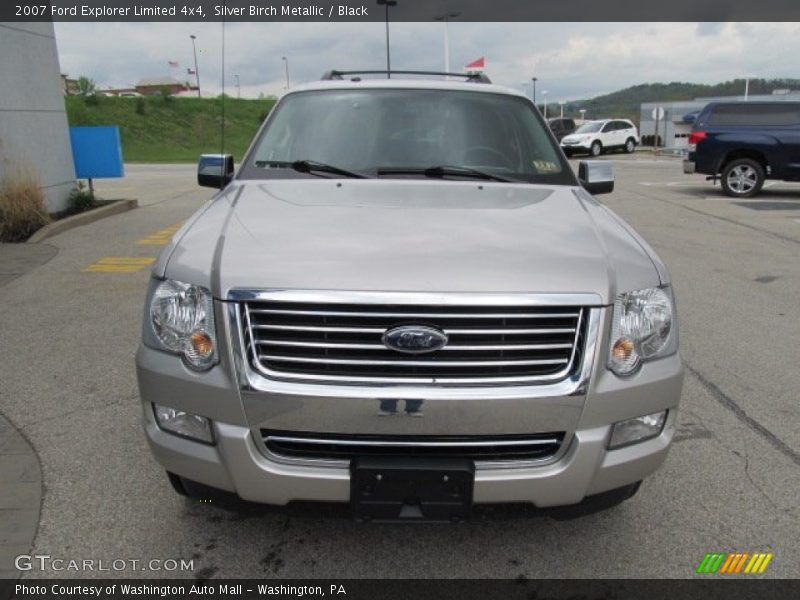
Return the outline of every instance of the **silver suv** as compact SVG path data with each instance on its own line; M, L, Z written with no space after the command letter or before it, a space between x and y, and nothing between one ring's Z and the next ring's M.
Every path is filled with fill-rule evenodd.
M474 504L526 503L541 507L576 505L577 514L623 501L663 462L672 439L683 376L678 350L678 327L668 271L652 249L620 218L591 195L613 190L611 162L581 162L577 179L536 107L519 92L490 84L485 77L433 79L362 79L351 72L331 72L320 82L293 89L277 103L234 175L231 156L203 155L198 173L199 183L223 188L181 228L156 262L146 301L142 340L136 359L146 434L154 454L179 493L205 493L210 488L233 492L244 500L280 505L298 502L349 502L356 518L450 520L468 517Z

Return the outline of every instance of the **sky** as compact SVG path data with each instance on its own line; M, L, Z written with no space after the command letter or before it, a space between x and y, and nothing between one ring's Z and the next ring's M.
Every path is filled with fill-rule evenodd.
M530 92L530 77L537 77L537 98L555 102L589 98L640 83L680 81L714 83L737 78L800 78L800 23L466 23L454 21L449 24L451 70L460 72L465 64L485 55L487 73L494 82ZM95 80L101 88L130 86L143 77L171 75L186 80L186 67L194 67L190 34L196 35L202 95L218 95L222 88L222 25L218 23L55 23L62 72L74 77L85 75ZM278 95L286 88L284 56L288 58L290 85L316 80L328 69L385 69L385 23L229 23L225 25L225 83L228 93L236 95L234 74L239 75L241 96ZM390 28L392 69L443 70L445 24L433 23L391 23ZM177 61L180 67L170 69L167 61Z

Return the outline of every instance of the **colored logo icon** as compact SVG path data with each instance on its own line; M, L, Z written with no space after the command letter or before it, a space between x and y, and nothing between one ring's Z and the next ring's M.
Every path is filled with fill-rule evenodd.
M699 574L759 574L763 573L773 557L773 553L752 553L744 552L742 553L707 553L695 571Z

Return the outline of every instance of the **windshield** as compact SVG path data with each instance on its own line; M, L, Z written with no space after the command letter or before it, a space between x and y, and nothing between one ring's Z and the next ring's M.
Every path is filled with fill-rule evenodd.
M577 128L575 132L576 134L587 133L595 133L600 131L604 123L605 122L599 121L593 122L588 122L584 124Z
M509 179L528 182L565 180L565 184L573 184L573 175L530 103L514 96L481 92L411 89L370 89L366 90L327 90L290 94L279 103L246 162L243 178L310 176L287 168L292 161L311 161L375 177L424 177L422 171L436 167L457 167L482 171ZM448 170L447 177L460 176Z

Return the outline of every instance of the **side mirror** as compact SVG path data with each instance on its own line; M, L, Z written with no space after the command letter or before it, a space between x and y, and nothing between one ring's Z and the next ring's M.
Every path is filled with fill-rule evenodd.
M233 178L234 170L234 163L233 156L229 154L201 154L198 164L197 177L198 185L220 189L224 188Z
M579 181L582 187L591 194L596 195L609 193L613 192L614 186L614 177L612 164L610 161L596 160L582 161L579 164L579 171L578 175Z

